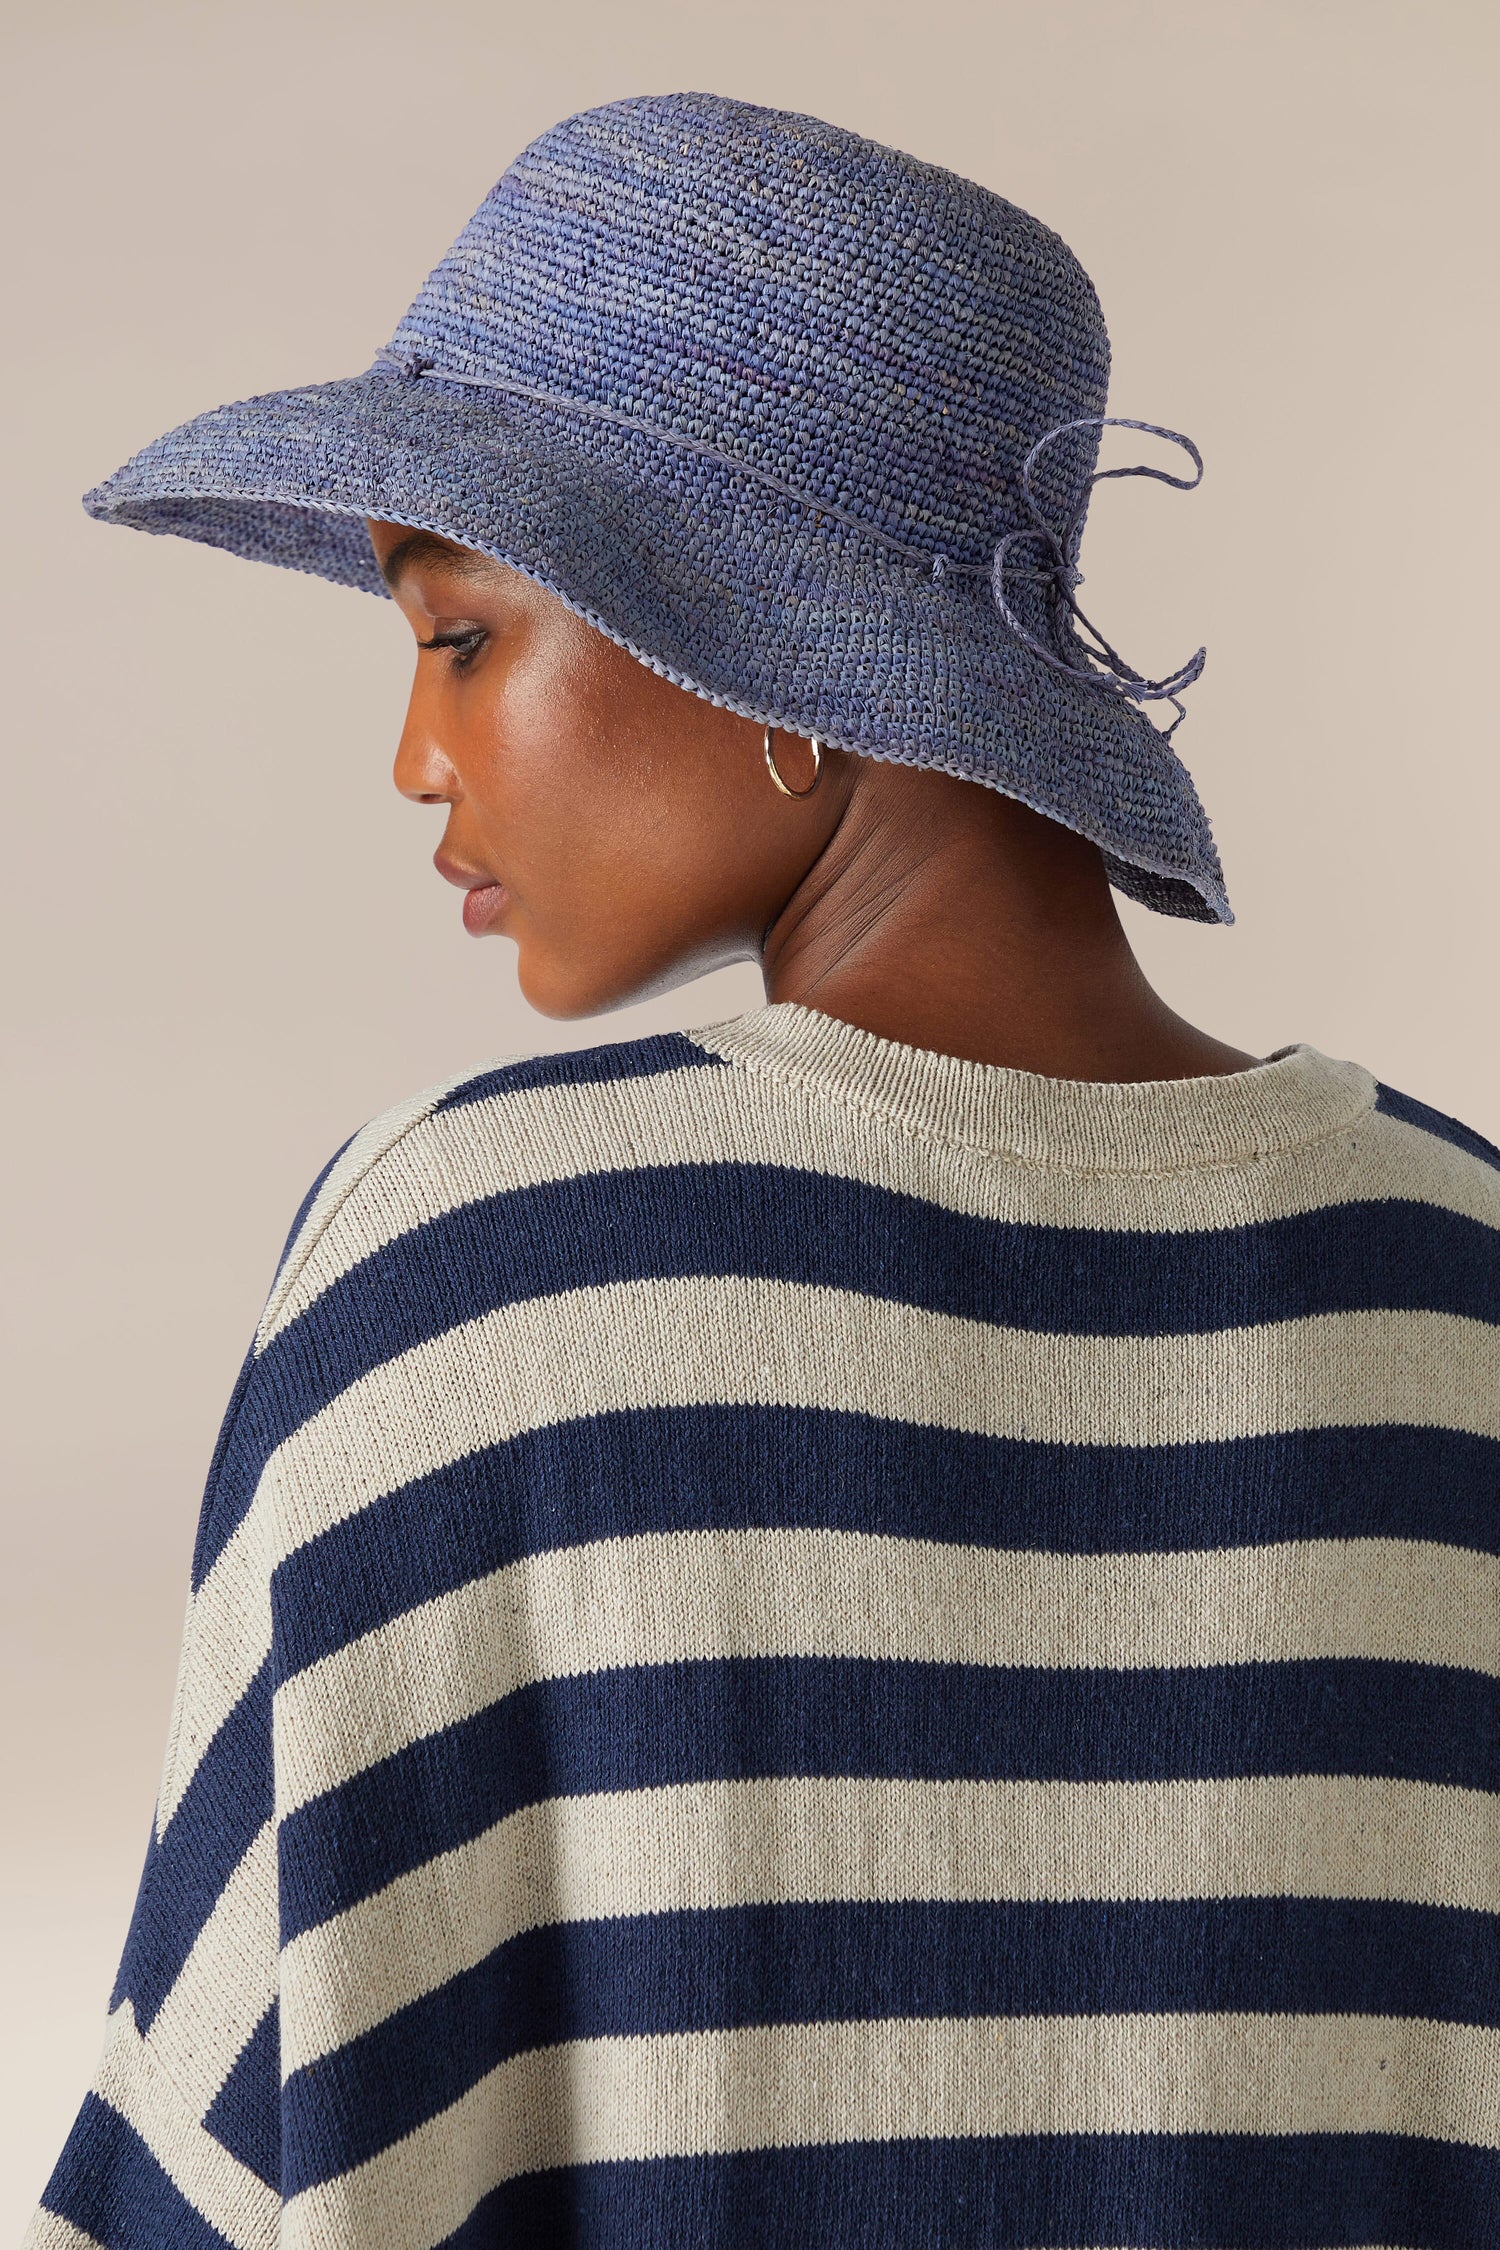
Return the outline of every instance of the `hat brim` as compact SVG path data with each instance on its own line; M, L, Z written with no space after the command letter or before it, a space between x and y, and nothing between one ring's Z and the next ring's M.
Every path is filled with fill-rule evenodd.
M934 574L881 541L710 457L585 414L570 415L515 395L409 379L378 368L358 377L258 397L207 412L149 445L84 498L91 516L153 533L176 535L385 595L363 518L431 530L521 570L663 677L737 713L852 752L935 768L995 788L1091 839L1120 891L1165 914L1221 923L1233 920L1209 826L1188 774L1158 731L1132 704L1077 683L1038 659L999 617L984 574Z

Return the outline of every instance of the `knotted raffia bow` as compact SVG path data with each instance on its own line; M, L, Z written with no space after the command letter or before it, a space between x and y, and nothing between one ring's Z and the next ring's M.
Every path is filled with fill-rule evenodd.
M1142 676L1119 655L1081 610L1073 591L1083 580L1076 563L1089 498L1095 483L1114 478L1145 475L1183 490L1193 490L1203 477L1203 460L1195 443L1181 433L1125 417L1091 416L1064 423L1045 433L1031 448L1020 470L1021 492L1033 523L1003 536L995 548L989 571L996 607L1011 630L1040 660L1080 681L1107 689L1135 703L1170 700L1178 715L1162 735L1168 741L1184 714L1179 693L1200 677L1207 653L1203 647L1172 673L1155 681ZM1143 464L1096 471L1089 478L1073 514L1060 532L1047 521L1032 490L1031 474L1036 461L1055 440L1075 430L1106 426L1126 427L1159 436L1184 448L1195 464L1195 476L1187 478ZM1029 631L1007 602L1005 588L1008 574L1047 584L1054 639L1050 647ZM1042 542L1049 558L1041 567L1020 571L1008 561L1013 549L1025 542Z

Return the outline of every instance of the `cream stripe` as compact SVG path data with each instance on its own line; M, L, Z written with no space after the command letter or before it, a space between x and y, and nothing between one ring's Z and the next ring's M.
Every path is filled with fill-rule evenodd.
M392 1489L522 1430L616 1409L722 1402L818 1406L981 1433L1071 1444L1166 1445L1325 1425L1417 1423L1500 1435L1500 1328L1438 1314L1364 1312L1181 1337L1081 1337L1009 1330L842 1291L715 1276L572 1291L504 1306L409 1350L357 1381L286 1440L268 1464L254 1503L197 1593L192 1624L204 1654L187 1691L168 1820L200 1756L270 1648L269 1572L279 1558Z
M57 2214L42 2208L36 2211L21 2246L21 2250L104 2250L104 2246Z
M208 2111L245 2044L276 1997L279 1926L276 1823L272 1818L262 1827L224 1889L152 2023L150 2042L188 2105L200 2116Z
M97 2094L132 2126L185 2199L238 2250L271 2250L278 2244L281 2199L188 2114L187 2105L146 2038L137 2032L132 2006L128 2000L113 2014L95 2086Z
M501 2065L451 2108L354 2172L290 2201L282 2240L312 2250L377 2238L385 2250L427 2250L457 2228L487 2189L508 2177L555 2166L899 2138L1053 2134L1221 2134L1394 2133L1500 2147L1500 2033L1487 2028L1378 2017L1159 2014L1104 2017L938 2018L760 2026L736 2030L577 2042L524 2054Z
M159 1842L170 1814L179 1800L175 1780L189 1703L197 1700L196 1666L193 1655L193 1634L196 1604L195 1594L190 1588L185 1604L183 1626L161 1777L154 1812L155 1833Z
M996 1782L778 1778L700 1784L551 1800L525 1809L291 1942L281 1956L283 2067L286 2074L366 2030L530 1928L576 1920L795 1901L1165 1899L1252 1896L1386 1899L1500 1911L1500 1798L1486 1793L1376 1778L1315 1777L1157 1783Z
M402 1110L402 1144L380 1164L364 1163L360 1190L327 1218L313 1256L284 1280L259 1332L262 1347L357 1262L425 1221L495 1193L647 1164L773 1163L928 1199L943 1209L1012 1223L1159 1232L1238 1226L1365 1198L1426 1201L1493 1226L1500 1223L1500 1182L1460 1151L1383 1115L1365 1115L1354 1132L1260 1160L1248 1192L1244 1165L1145 1175L1042 1169L988 1150L968 1150L904 1133L855 1106L737 1070L696 1067L651 1078L519 1091L435 1115L416 1133ZM332 1177L319 1198L320 1207L333 1198Z
M277 1809L284 1814L420 1738L473 1715L530 1682L617 1667L759 1657L871 1658L1008 1667L1178 1667L1345 1657L1441 1664L1500 1675L1500 1560L1439 1544L1375 1540L1314 1541L1226 1551L1084 1555L979 1548L812 1529L660 1534L607 1541L535 1554L412 1609L318 1661L277 1690Z
M281 1553L397 1485L522 1430L615 1409L725 1402L822 1407L979 1433L1067 1444L1170 1445L1321 1426L1407 1422L1500 1435L1500 1327L1434 1313L1354 1313L1192 1335L1094 1337L1011 1330L849 1292L732 1277L694 1277L576 1290L504 1306L403 1353L356 1382L284 1443L269 1467L282 1506Z
M277 1556L267 1554L266 1540L275 1536L273 1507L263 1478L255 1499L196 1591L189 1599L165 1763L156 1814L158 1838L164 1835L212 1741L259 1671L271 1649L270 1573Z
M334 1161L302 1221L295 1241L289 1245L256 1331L255 1348L259 1352L283 1322L283 1307L297 1296L307 1264L328 1223L365 1175L380 1164L409 1132L432 1112L444 1095L473 1074L467 1070L404 1100L368 1122Z

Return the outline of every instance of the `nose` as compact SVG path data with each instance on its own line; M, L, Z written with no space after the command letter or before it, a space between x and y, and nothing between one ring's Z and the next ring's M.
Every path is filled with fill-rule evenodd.
M423 804L456 802L461 793L456 771L441 747L421 707L423 700L414 686L394 761L393 778L397 790L409 801Z

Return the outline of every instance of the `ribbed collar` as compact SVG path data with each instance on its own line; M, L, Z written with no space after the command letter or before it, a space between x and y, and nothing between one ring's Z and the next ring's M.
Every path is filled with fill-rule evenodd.
M795 1002L782 1002L691 1032L694 1041L734 1063L854 1105L915 1134L1050 1168L1141 1173L1251 1161L1347 1130L1373 1107L1374 1078L1357 1064L1332 1060L1306 1044L1293 1045L1243 1071L1222 1075L1123 1084L1052 1078L1013 1068L978 1063L894 1042Z

